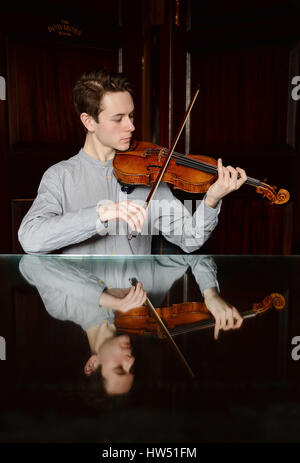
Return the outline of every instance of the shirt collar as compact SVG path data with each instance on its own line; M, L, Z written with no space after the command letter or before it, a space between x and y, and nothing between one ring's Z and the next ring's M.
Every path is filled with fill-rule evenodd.
M104 168L111 167L113 159L111 159L105 162L103 161L97 160L93 158L84 151L82 147L78 154L83 159L98 168Z

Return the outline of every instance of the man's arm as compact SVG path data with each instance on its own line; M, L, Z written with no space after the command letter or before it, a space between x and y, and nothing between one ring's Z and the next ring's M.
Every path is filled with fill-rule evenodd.
M70 245L82 242L92 237L97 233L96 224L98 216L96 206L79 209L78 211L64 213L63 208L63 188L59 176L54 168L50 168L45 173L42 179L38 190L38 194L32 206L24 218L19 229L18 234L19 240L23 248L26 253L48 253L54 250L58 250ZM103 231L106 230L103 223ZM98 234L102 231L98 229Z
M140 231L146 213L143 207L130 201L113 202L102 198L101 205L97 204L93 206L79 209L73 212L65 212L63 204L65 195L63 186L55 166L51 167L44 175L40 184L37 197L32 206L24 218L18 232L19 240L23 248L26 253L46 253L79 243L83 242L97 234L97 239L102 239L106 235L108 231L106 222L114 219L126 221L132 230Z
M107 319L111 324L114 319L114 309L124 312L143 305L146 299L146 292L139 281L137 286L124 289L112 288L107 288L105 283L98 276L94 275L74 262L70 262L57 256L45 257L24 255L19 264L19 270L28 283L34 285L37 289L48 313L53 317L62 320L68 320L80 325L84 330L102 323Z
M218 223L218 216L221 206L221 201L215 209L206 204L205 200L202 200L192 216L190 212L172 193L167 184L161 184L156 193L156 195L150 204L150 209L149 213L151 222L153 229L152 234L155 234L159 230L167 240L174 244L179 246L184 252L189 253L199 249L207 240Z
M185 258L189 260L192 271L202 293L206 307L211 313L215 319L214 338L217 339L219 335L219 331L222 329L224 330L237 329L241 326L243 319L236 308L221 297L219 293L219 285L217 279L217 268L214 259L210 256L185 256Z
M179 246L186 252L190 253L200 248L207 240L218 223L218 216L221 205L221 199L230 193L240 188L247 179L246 172L238 167L235 169L231 166L223 167L221 159L218 159L218 178L209 188L205 197L196 210L193 217L180 201L175 198L170 191L168 193L166 185L161 185L157 192L157 197L158 201L153 201L151 212L151 218L155 217L154 224L155 228L161 231L167 240Z
M99 302L103 293L106 289L106 284L97 277L86 270L78 266L78 264L70 262L57 256L35 256L24 255L20 261L19 266L19 270L28 283L36 287L47 311L53 318L71 321L79 325L85 330L91 327L102 323L107 319L111 324L114 319L114 313L104 307L99 308Z

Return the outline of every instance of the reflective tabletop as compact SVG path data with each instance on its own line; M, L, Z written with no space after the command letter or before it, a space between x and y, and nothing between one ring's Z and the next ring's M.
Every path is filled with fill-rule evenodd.
M298 294L300 282L300 256L178 256L100 257L1 255L0 260L0 359L1 394L0 442L17 443L26 442L187 442L300 442L300 315ZM216 340L214 320L203 299L207 288L213 288L227 305L236 309L243 319L240 326L220 331ZM128 321L122 304L132 287L129 278L135 278L146 291L148 300L161 318L176 346L174 346L145 303ZM115 310L101 302L103 292L120 301L120 310Z

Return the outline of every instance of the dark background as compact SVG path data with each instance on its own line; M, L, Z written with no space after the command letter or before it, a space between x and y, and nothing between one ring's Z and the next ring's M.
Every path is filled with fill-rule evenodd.
M82 145L84 133L73 108L70 92L74 83L86 68L104 67L127 74L135 87L136 122L136 138L170 146L190 99L199 83L201 91L186 128L177 146L177 151L222 157L224 164L243 167L248 175L289 191L292 199L285 205L273 206L248 186L226 198L223 202L219 225L201 252L219 254L298 254L300 249L300 222L299 213L300 189L297 177L299 166L299 102L292 99L292 77L299 75L300 2L289 0L226 0L211 0L207 2L177 0L129 0L91 1L85 4L79 1L57 0L0 7L0 74L6 80L6 100L0 101L0 143L1 253L22 252L15 236L20 221L34 198L43 172L52 164L76 154ZM156 244L155 252L170 252L171 248L163 240ZM176 192L181 199L188 199L188 195Z

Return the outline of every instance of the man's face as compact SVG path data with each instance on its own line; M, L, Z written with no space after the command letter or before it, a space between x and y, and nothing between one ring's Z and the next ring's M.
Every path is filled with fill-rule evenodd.
M135 359L132 355L132 351L130 342L130 338L126 335L122 335L110 339L105 342L101 348L100 361L102 366L101 371L105 383L105 387L108 393L127 393L131 387L134 377L130 371Z
M133 122L134 105L131 95L125 91L126 92L106 93L102 99L101 106L102 110L99 115L98 122L95 127L95 135L103 147L121 151L127 151L130 145L132 134L135 129Z

